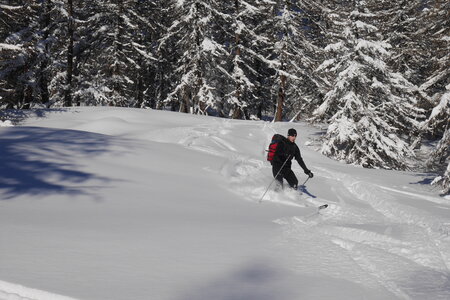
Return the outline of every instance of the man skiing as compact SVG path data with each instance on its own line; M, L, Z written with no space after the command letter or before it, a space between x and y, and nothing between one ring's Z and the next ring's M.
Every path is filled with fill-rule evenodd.
M271 161L272 165L272 169L274 178L278 181L280 186L283 187L283 179L286 179L290 187L297 190L298 184L298 180L295 175L291 168L291 162L293 158L295 158L306 174L311 178L313 177L313 173L307 168L300 154L300 151L298 147L295 143L297 133L295 129L292 128L288 130L288 135L286 139L279 143L274 154L273 160Z

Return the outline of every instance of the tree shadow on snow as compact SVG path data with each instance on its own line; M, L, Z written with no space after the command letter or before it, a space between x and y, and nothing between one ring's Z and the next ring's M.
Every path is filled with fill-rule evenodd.
M176 300L196 300L200 299L229 300L269 300L318 299L398 299L389 292L381 289L373 289L345 279L335 278L322 273L317 277L307 274L298 273L273 264L268 259L263 260L258 260L242 265L239 269L197 287L181 296Z
M25 194L37 195L60 194L87 194L87 188L80 185L94 179L104 182L109 180L90 173L79 170L84 158L106 152L111 138L104 135L80 131L33 127L12 127L5 130L0 131L0 190L1 200L7 200Z
M425 178L421 180L416 182L412 182L409 184L415 184L426 185L430 185L434 179L435 178Z
M47 114L51 113L60 112L65 112L69 110L66 108L54 108L50 109L28 109L24 110L24 109L19 110L17 109L12 109L0 110L0 121L4 121L8 120L12 121L12 123L16 125L22 123L26 119L32 117L45 118Z
M414 176L418 177L422 177L420 178L422 179L416 182L410 182L410 184L419 185L430 185L437 175L438 174L432 173L421 173L419 174L415 174Z
M298 296L286 282L288 275L282 270L273 267L263 262L255 262L250 264L242 266L239 270L225 276L225 278L219 278L215 281L208 283L204 286L190 292L179 298L179 300L192 300L203 299L226 300L271 300L276 299L281 300L294 299Z
M404 286L404 288L413 299L450 299L450 274L446 272L439 271L428 267L424 267L417 270L410 272L405 273L405 277L400 279L399 286Z

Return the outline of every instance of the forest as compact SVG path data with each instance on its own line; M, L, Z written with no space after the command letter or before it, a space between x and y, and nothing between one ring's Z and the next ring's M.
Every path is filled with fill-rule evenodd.
M216 0L8 0L0 2L0 110L46 109L76 106L113 106L167 110L235 119L277 121L301 121L327 125L323 135L321 152L329 157L362 167L421 171L436 174L433 184L441 186L444 194L450 193L450 2L443 0L232 0L228 1Z

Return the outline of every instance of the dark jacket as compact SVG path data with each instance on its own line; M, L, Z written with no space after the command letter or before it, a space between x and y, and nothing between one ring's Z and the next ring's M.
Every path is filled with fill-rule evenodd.
M275 153L273 161L273 165L279 167L287 160L286 164L284 165L283 169L290 169L292 164L292 160L294 157L307 175L310 171L306 166L301 156L300 151L297 145L293 142L291 142L287 139L280 142Z

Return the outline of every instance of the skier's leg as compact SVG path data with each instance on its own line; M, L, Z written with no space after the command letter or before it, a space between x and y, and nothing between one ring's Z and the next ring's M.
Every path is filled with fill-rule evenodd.
M289 169L284 171L284 177L287 181L290 187L294 189L297 189L298 185L298 180L295 174L292 170L293 169Z
M275 190L278 190L283 188L283 172L281 169L281 165L273 164L272 169L273 175L276 180L277 187L276 185ZM277 175L278 173L278 177Z

